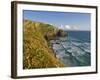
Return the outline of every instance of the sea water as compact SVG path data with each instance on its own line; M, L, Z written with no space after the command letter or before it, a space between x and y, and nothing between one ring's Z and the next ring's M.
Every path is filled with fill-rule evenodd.
M68 67L83 66L90 66L91 64L91 50L90 48L91 44L91 40L90 33L91 35L90 31L66 31L67 34L68 32L68 36L64 37L60 37L56 40L51 40L52 48L54 51L55 56L56 54L56 58L58 58L64 65Z

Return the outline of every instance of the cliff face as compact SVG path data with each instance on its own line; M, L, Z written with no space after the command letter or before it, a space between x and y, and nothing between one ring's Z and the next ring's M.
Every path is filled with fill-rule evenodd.
M52 38L58 35L63 36L65 35L63 31L58 31L60 30L51 25L42 23L40 22L35 22L28 20L24 20L23 23L24 24L23 29L23 69L27 69L42 68L47 68L58 67L62 67L64 66L59 60L54 57L53 51L49 48L48 44L48 40L44 37Z

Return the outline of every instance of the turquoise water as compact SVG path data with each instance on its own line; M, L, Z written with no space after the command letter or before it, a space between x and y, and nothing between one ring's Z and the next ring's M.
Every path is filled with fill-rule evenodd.
M90 42L91 44L90 37L90 32L88 31L67 31L68 35L69 36L63 37L59 37L59 38L55 40L51 40L51 44L53 49L56 56L56 58L58 58L64 65L69 67L82 66L90 66L91 64L91 52L90 45L91 47Z

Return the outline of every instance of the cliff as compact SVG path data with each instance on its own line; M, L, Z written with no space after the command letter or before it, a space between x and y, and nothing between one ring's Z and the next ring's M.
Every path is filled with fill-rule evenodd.
M60 30L52 25L39 22L32 21L28 20L24 20L23 23L23 69L27 69L42 68L49 68L58 67L62 67L64 66L59 60L54 57L53 51L49 48L48 43L49 40L52 39L57 36L63 36L67 35L62 31L64 30Z

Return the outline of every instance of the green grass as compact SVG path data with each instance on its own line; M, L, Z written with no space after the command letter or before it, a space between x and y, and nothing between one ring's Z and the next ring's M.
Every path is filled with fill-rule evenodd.
M23 69L27 69L42 68L49 68L58 67L62 67L64 66L58 59L54 57L54 55L53 51L49 48L48 44L48 40L45 39L45 35L53 35L58 34L56 33L60 30L56 28L52 25L39 22L32 21L28 20L24 20L23 23L24 24L23 29Z

